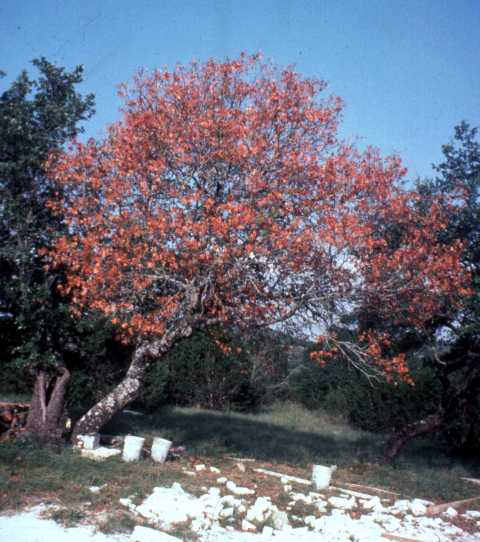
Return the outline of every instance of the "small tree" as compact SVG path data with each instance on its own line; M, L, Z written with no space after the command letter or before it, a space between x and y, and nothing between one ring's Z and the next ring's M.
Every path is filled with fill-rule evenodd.
M123 381L76 423L75 433L96 431L137 395L147 367L170 349L174 342L191 334L194 329L222 325L244 328L290 321L302 326L315 321L327 327L346 304L372 303L401 319L420 325L437 308L440 297L456 301L452 285L465 282L457 253L452 247L431 246L431 240L443 226L441 211L434 203L428 216L414 213L415 193L402 191L399 184L404 171L398 158L381 159L373 149L362 154L337 140L336 131L342 104L338 98L319 98L326 84L301 77L291 69L280 70L254 56L242 55L236 60L179 66L174 71L158 70L150 75L140 72L131 86L120 90L125 102L122 121L110 126L108 136L103 142L74 143L66 153L52 161L49 170L64 197L51 201L50 208L64 216L68 232L57 240L51 263L68 267L68 280L63 292L71 294L79 312L84 307L101 310L118 325L124 340L134 344L133 359ZM355 363L375 361L388 370L406 371L402 356L387 361L382 352L384 337L364 336L364 347L343 349ZM376 225L393 219L399 224L397 248L393 250Z

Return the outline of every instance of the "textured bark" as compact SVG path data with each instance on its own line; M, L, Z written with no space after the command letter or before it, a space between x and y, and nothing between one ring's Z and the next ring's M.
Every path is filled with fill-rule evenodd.
M178 327L173 333L167 333L160 340L139 344L133 354L131 363L123 380L110 392L77 421L74 427L72 435L73 441L79 435L84 434L97 433L110 419L138 396L146 371L153 361L156 361L168 351L177 339L191 335L192 329L188 326Z
M439 409L434 414L430 415L423 419L407 425L402 428L394 434L387 445L384 455L385 461L390 462L395 458L403 447L411 440L419 436L434 432L442 426L444 418L444 413L443 409Z
M28 434L33 435L42 440L49 441L60 439L63 429L61 422L65 409L65 397L67 388L70 378L70 372L64 367L57 369L58 374L53 376L49 373L43 370L37 372L34 388L26 425L26 430Z

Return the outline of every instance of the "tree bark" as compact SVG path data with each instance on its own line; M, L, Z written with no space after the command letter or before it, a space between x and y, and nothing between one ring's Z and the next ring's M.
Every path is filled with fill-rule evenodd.
M394 434L387 445L384 455L385 462L391 462L398 454L403 447L412 439L419 436L434 432L442 426L444 419L444 410L441 408L434 413L421 420L412 423L405 426Z
M72 432L72 438L75 442L77 435L96 433L116 414L137 397L142 385L146 371L153 361L164 355L179 338L188 336L193 332L190 326L186 325L178 328L172 333L166 333L160 340L139 344L134 351L131 363L123 380L110 392L77 421Z
M55 377L44 370L39 370L37 373L31 402L26 424L26 433L45 441L55 441L60 439L62 435L63 429L61 422L65 409L65 399L67 387L70 379L70 372L64 367L57 369L58 373Z

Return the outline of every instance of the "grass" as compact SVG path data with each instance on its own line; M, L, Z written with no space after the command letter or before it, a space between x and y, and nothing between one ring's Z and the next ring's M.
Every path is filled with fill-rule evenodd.
M465 476L476 477L480 475L480 467L463 463L445 454L432 441L420 441L406 449L399 461L390 467L378 463L384 441L384 437L356 430L344 423L318 412L309 412L296 405L281 404L257 414L222 413L188 408L165 409L149 416L118 415L105 429L105 433L144 435L150 443L153 436L162 436L187 447L187 455L179 461L159 465L149 460L136 463L125 463L116 458L103 462L96 462L82 458L67 445L56 449L42 448L34 442L20 441L0 444L0 509L16 509L28 503L41 502L56 504L66 509L56 515L65 522L75 521L94 512L107 514L104 529L131 530L132 520L124 509L119 511L118 498L134 495L139 499L150 493L154 486L169 486L176 480L186 489L198 495L203 485L214 485L217 475L212 474L204 478L187 476L182 469L191 469L194 463L202 462L220 467L224 475L241 483L244 475L235 469L235 462L228 459L229 455L256 459L255 465L309 478L312 463L339 465L333 482L338 485L348 482L372 485L389 489L410 497L420 497L438 501L454 500L480 495L479 487L460 479ZM250 482L260 484L265 491L278 491L278 480L264 480L250 470ZM87 487L107 485L99 494L92 494ZM86 501L91 503L85 508Z

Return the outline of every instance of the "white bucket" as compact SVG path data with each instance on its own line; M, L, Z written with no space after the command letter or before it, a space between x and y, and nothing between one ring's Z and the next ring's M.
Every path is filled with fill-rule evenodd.
M164 463L167 457L170 448L172 444L172 442L168 440L158 437L154 437L151 452L151 457L155 462Z
M313 465L312 474L312 480L314 485L317 490L323 490L329 487L332 474L337 468L336 466L329 467L320 465Z
M77 445L82 448L89 450L93 450L99 447L100 440L100 436L97 432L93 434L79 435L77 437Z
M145 439L141 437L131 436L126 436L124 442L123 452L122 456L122 460L130 462L139 460L144 441Z

